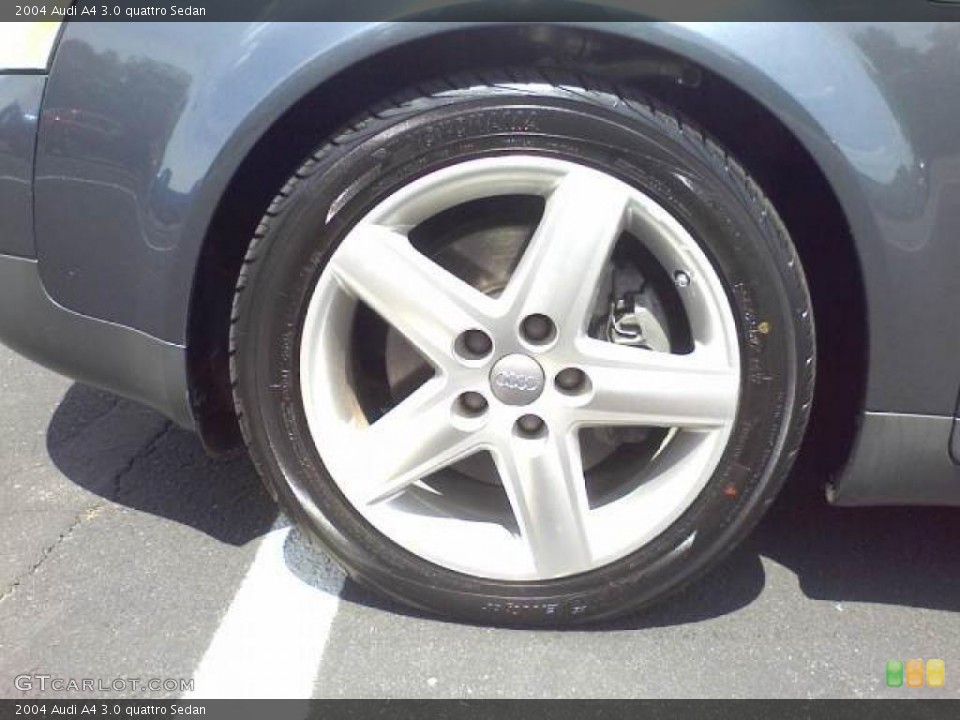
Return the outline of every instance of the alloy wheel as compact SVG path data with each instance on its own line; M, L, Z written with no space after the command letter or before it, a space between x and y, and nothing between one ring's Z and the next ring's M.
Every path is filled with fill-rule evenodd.
M388 195L346 234L319 277L307 311L300 348L300 377L305 413L314 442L335 483L352 507L390 540L428 561L472 576L513 581L556 579L600 568L644 546L682 515L709 481L727 445L737 412L741 371L736 326L726 292L712 264L682 223L648 196L610 174L577 163L535 155L514 154L465 161L425 175ZM454 273L411 242L417 228L440 214L483 200L488 210L511 197L542 198L542 211L501 287L485 288ZM661 340L667 320L645 311L635 327L648 343L618 342L596 328L607 299L616 248L624 241L638 245L671 283L677 322L689 336L687 344ZM365 376L356 370L355 358L369 349L357 346L356 321L369 311L413 348L428 370L419 383L373 413L363 402ZM590 490L605 463L587 457L590 432L609 433L623 445L644 446L643 471L592 496ZM495 472L493 482L461 469L486 456ZM657 431L632 436L629 429Z

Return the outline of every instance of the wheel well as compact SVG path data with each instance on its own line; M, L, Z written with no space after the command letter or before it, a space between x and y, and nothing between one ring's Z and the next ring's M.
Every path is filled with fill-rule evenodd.
M233 291L247 247L263 212L279 188L313 149L368 107L405 88L448 74L526 65L563 68L634 88L690 117L731 151L744 165L777 207L797 246L808 277L814 307L818 347L818 376L807 448L824 470L833 470L848 457L863 401L867 360L865 295L859 264L845 216L824 175L800 143L774 115L744 91L706 69L642 43L599 32L553 26L527 25L462 29L423 38L371 57L320 85L282 116L260 139L235 174L219 204L203 244L191 298L187 351L192 403L207 449L220 452L237 444L240 440L229 381L228 334Z

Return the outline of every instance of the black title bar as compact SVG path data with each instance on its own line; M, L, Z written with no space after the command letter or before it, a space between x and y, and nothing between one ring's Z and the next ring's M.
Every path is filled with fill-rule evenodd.
M224 700L202 701L178 700L138 701L105 699L56 701L55 700L0 700L0 720L30 717L96 718L102 720L144 717L192 717L210 720L341 720L408 720L486 720L664 720L676 718L687 720L749 720L775 717L779 720L812 720L819 717L837 720L934 720L957 717L957 701L920 700L854 701L736 701L714 700L686 701L576 701L520 701L506 700L484 701L422 700L370 701Z
M147 0L43 0L19 2L4 0L0 6L0 21L8 22L45 20L92 21L366 21L389 20L512 21L584 21L633 20L696 21L810 21L825 20L846 21L879 20L889 21L960 20L960 0L186 0L175 2L151 2Z

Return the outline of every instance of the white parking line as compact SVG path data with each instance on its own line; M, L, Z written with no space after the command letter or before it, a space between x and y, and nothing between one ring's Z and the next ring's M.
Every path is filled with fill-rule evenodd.
M237 698L307 698L311 696L331 625L337 610L344 578L340 570L328 560L308 551L295 535L289 538L291 546L285 550L291 530L286 526L271 531L263 540L243 581L194 674L194 689L183 697L192 699ZM287 556L292 559L303 579L294 574L288 567Z

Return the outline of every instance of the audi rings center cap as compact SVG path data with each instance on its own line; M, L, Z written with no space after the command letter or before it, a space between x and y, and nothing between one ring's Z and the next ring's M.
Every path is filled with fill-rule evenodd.
M490 374L491 389L494 396L502 402L511 405L526 405L536 400L541 394L544 387L545 375L539 363L530 356L518 353L504 356L494 364Z

